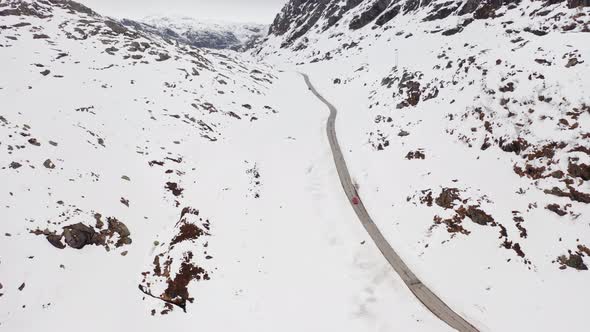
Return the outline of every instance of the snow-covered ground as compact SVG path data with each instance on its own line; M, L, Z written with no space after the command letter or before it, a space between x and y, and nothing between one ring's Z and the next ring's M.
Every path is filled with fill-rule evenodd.
M550 6L539 2L524 2L513 10L500 9L502 17L471 22L454 35L445 36L439 33L461 25L466 17L452 16L444 20L423 22L426 10L399 16L383 27L369 25L356 31L349 30L349 23L370 1L343 18L338 25L323 31L324 17L307 32L290 44L284 42L299 27L292 27L285 35L272 37L255 55L281 67L308 73L319 92L338 108L337 130L351 173L359 185L363 202L389 241L421 279L450 306L482 331L586 331L585 304L590 295L588 271L582 270L590 261L589 181L575 165L588 169L590 162L590 97L590 46L587 32L560 31L573 20L587 22L588 8L569 10L563 3ZM543 37L525 30L554 25ZM546 9L551 13L547 17L533 14Z
M307 89L300 75L242 61L236 54L170 46L156 36L139 34L73 3L13 2L0 4L1 24L6 27L0 35L0 162L2 232L0 243L0 328L4 331L36 331L47 329L98 331L140 330L209 331L448 331L448 327L418 303L372 244L353 213L338 181L325 133L327 110Z
M366 1L293 1L271 26L272 36L251 55L205 50L168 42L159 34L135 31L72 1L12 1L0 2L0 214L0 330L35 331L59 326L60 330L118 331L124 328L147 331L203 329L209 331L448 331L448 327L420 304L392 270L359 223L339 183L326 136L327 108L309 92L297 70L308 73L319 92L338 108L337 135L362 199L381 231L418 277L454 310L482 331L586 331L585 310L590 250L590 96L589 8L574 0L561 3L534 1L499 5L478 1L458 2ZM467 4L474 10L458 15Z

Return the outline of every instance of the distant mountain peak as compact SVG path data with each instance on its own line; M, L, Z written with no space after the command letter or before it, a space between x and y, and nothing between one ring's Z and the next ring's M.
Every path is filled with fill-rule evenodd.
M182 16L172 16L168 17L158 16L149 16L143 19L137 20L124 19L120 22L128 26L132 26L136 29L146 31L160 35L165 38L197 47L216 49L230 49L241 51L251 48L254 45L266 35L268 29L267 25L252 23L240 23L209 20L206 19L202 20L190 17Z

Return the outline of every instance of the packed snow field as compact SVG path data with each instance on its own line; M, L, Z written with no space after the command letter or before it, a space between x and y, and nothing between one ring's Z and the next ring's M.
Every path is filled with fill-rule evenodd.
M313 95L297 72L306 72L318 91L338 109L336 130L347 164L365 206L387 239L412 270L446 304L481 331L586 331L585 302L590 296L587 266L590 262L590 79L589 7L586 1L500 3L469 1L290 1L276 18L265 41L248 53L196 48L98 14L79 3L59 0L35 1L13 0L0 3L0 216L0 330L35 331L59 325L61 330L117 331L122 329L191 331L198 328L210 331L452 331L413 296L379 251L358 220L340 184L326 135L327 107Z

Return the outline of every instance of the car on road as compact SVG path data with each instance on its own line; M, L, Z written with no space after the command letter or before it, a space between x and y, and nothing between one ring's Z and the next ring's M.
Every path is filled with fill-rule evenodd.
M354 196L351 201L353 201L351 202L355 205L358 205L360 203L360 199L356 196Z

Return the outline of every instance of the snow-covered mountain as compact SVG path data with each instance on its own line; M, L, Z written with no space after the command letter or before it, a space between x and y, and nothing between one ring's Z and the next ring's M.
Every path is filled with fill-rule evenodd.
M378 326L387 329L434 331L449 329L418 304L369 239L349 207L338 180L324 132L327 113L295 72L281 72L264 65L254 64L241 53L200 49L168 42L159 35L126 27L77 3L63 0L31 1L12 0L0 2L0 217L0 331L38 331L48 329L98 331L191 331L198 328L208 331L362 331ZM391 320L391 308L395 308L396 319Z
M260 24L236 23L205 21L200 21L193 18L185 17L154 17L152 16L139 21L135 20L125 19L121 20L121 24L143 31L159 35L169 40L176 41L198 47L214 49L230 49L240 51L244 51L253 47L267 34L268 26Z
M1 331L36 331L58 328L62 331L193 331L451 331L450 327L420 303L369 236L352 208L361 200L383 236L427 288L479 331L587 331L585 319L590 259L590 6L588 0L544 1L290 0L262 38L248 53L210 48L238 48L252 40L249 28L204 25L183 19L152 19L140 22L112 20L79 3L63 0L7 0L0 2L0 327ZM315 87L337 109L336 132L347 165L358 197L351 201L344 193L326 131L329 108L308 89L298 71L307 73Z
M351 173L356 177L362 199L383 233L418 275L449 305L481 330L492 331L583 331L587 329L582 308L590 293L587 283L590 260L590 90L590 2L586 1L418 1L410 0L320 1L291 0L276 17L267 40L252 53L264 60L308 73L321 94L338 108L337 129Z

